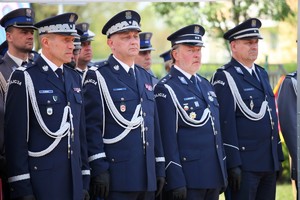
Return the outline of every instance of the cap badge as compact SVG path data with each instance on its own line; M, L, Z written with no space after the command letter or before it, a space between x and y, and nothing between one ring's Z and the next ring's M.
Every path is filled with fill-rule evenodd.
M256 20L252 19L254 20L251 20L251 25L252 27L256 27Z
M82 27L83 31L87 31L87 24L82 24Z
M26 9L26 15L27 17L31 17L32 15L32 10L30 9Z
M199 26L195 26L194 30L194 34L195 33L199 34L200 32L200 27Z
M151 34L146 34L145 36L145 40L149 40L151 36Z
M127 11L125 14L125 18L128 20L133 18L132 17L131 11Z
M73 14L71 14L69 20L69 22L74 22L75 20L75 15Z

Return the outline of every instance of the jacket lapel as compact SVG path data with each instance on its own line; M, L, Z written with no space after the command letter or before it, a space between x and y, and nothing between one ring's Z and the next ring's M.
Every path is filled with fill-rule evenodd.
M43 57L39 57L37 61L36 62L38 67L40 67L40 69L46 76L48 81L63 92L65 92L64 83L59 80L55 73L46 62L41 58Z

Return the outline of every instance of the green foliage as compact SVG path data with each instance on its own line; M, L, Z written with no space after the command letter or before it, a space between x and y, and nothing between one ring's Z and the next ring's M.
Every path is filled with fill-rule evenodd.
M255 17L265 19L271 19L277 21L282 21L290 17L296 20L295 18L296 14L284 0L275 0L271 1L267 0L231 0L231 5L226 2L204 2L200 3L195 2L177 3L153 3L156 10L165 20L168 25L178 29L178 28L189 24L198 23L202 24L211 36L221 38L226 31L233 27L232 23L237 24L251 17ZM229 51L228 43L226 43L227 50Z

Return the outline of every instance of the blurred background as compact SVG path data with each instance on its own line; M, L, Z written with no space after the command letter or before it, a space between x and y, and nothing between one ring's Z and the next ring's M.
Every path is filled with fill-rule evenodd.
M33 0L25 2L4 2L0 3L0 18L9 11L21 7L32 7L35 11L37 22L45 18L66 12L74 12L78 14L79 18L77 22L88 22L90 25L90 30L96 34L92 42L93 54L94 54L93 61L99 61L104 60L110 55L110 50L106 44L106 36L101 34L102 27L112 16L121 11L127 9L131 9L137 11L141 16L141 27L143 32L153 32L151 42L156 51L152 51L152 69L156 76L160 78L166 74L164 67L163 59L158 56L171 48L171 44L165 39L173 32L184 26L192 24L200 24L205 28L206 32L203 39L206 46L202 50L202 64L199 73L209 80L216 69L229 61L230 57L230 53L228 44L223 38L223 34L229 29L248 18L253 17L259 18L262 22L261 34L264 39L259 41L259 56L256 63L264 67L268 72L270 77L270 81L276 95L278 91L279 84L285 74L292 72L297 70L297 24L298 0L232 0L210 1L188 2L140 2L136 1L128 2L96 2L77 0L72 1L68 0L63 3L53 0ZM284 163L284 172L282 177L279 181L279 185L276 200L293 200L292 187L290 186L288 153L284 141L283 144L286 160ZM5 40L5 33L2 27L0 27L0 44ZM39 50L38 38L36 34L35 51Z

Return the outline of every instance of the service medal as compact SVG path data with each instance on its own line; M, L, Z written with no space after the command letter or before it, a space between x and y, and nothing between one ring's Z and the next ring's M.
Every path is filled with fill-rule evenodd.
M188 111L189 110L189 106L187 105L186 105L183 107L185 111Z
M120 106L120 110L121 112L125 112L126 111L126 107L125 103L121 103Z
M52 107L48 107L46 111L47 111L47 115L52 115L53 113L53 108Z
M191 119L195 119L196 117L196 113L195 112L191 112L189 116L190 116Z
M250 105L250 109L253 110L254 104L252 99L251 98Z

